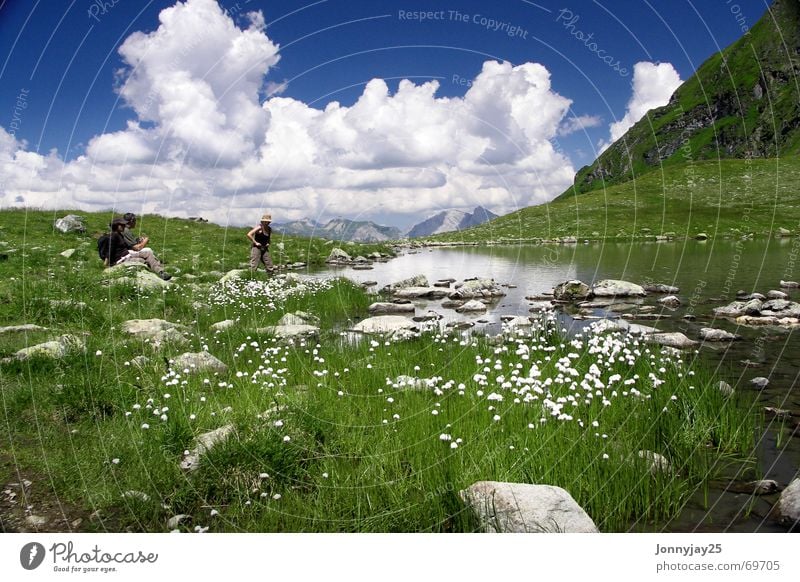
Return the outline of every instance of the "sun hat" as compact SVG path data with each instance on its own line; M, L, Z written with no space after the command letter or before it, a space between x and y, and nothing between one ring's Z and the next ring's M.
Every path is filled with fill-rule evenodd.
M261 222L270 222L272 221L272 217L271 214L264 214L261 218Z

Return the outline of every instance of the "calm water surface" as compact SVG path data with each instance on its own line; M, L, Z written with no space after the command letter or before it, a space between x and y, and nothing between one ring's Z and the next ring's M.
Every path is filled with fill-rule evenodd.
M760 414L766 405L799 411L800 329L793 332L772 327L746 328L713 316L712 309L735 299L737 290L762 293L779 288L780 281L800 279L800 239L689 241L662 243L599 243L557 246L512 246L439 248L412 251L386 263L376 263L373 270L337 269L333 271L358 282L377 281L377 287L423 273L432 285L436 279L490 277L501 284L510 284L505 297L494 303L484 315L460 315L439 306L440 301L418 301L418 311L430 308L442 313L448 321L471 321L488 334L500 331L499 316L528 314L530 302L526 297L550 291L555 285L571 278L589 283L606 278L621 279L640 284L663 283L679 287L682 304L676 311L663 308L656 301L663 295L650 295L642 303L655 306L664 319L638 322L668 331L680 331L697 340L700 327L717 327L743 335L743 341L702 347L698 356L711 364L728 383L751 396L753 414ZM727 493L718 488L707 500L693 499L677 520L656 527L671 531L782 531L766 517L771 503L756 497L752 516L743 517L743 507L751 502L750 495ZM753 436L760 472L784 486L797 477L800 466L800 438L768 420L766 432ZM758 375L770 378L770 385L761 392L750 387L749 381ZM624 316L625 305L616 314L595 310L592 316ZM800 301L800 291L784 289L793 301ZM695 315L696 321L683 320L685 314ZM564 323L574 323L567 314Z

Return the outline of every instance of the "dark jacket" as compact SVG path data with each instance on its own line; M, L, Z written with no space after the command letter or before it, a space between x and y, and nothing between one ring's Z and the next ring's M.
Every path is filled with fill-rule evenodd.
M120 232L113 232L110 239L109 264L114 265L123 257L128 254L129 250L133 247Z

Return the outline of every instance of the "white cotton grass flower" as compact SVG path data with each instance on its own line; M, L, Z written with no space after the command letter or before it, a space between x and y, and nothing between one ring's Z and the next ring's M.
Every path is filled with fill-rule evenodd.
M291 437L288 435L287 435L283 437L283 442L287 442L291 441Z
M281 499L282 495L278 493L277 493L272 496L272 497L274 500L278 500Z
M440 433L439 439L442 441L450 441L453 439L452 438L450 434L442 433L441 435Z
M102 356L102 352L101 350L97 350L95 355L98 356Z
M214 517L218 515L219 515L219 511L215 509L212 509L210 512L210 517Z
M112 460L111 458L111 463L115 465L118 465L120 463L120 459L118 458L113 458Z
M141 429L146 430L150 428L150 425L147 423L143 423L142 422Z
M450 443L450 447L451 449L455 449L459 446L457 442L452 442Z

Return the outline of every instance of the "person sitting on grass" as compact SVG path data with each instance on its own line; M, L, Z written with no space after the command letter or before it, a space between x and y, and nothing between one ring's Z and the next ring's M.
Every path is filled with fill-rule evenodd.
M137 251L146 250L152 252L152 249L146 248L146 246L149 241L149 236L138 237L132 232L137 222L136 215L132 213L127 213L122 217L126 222L126 227L122 233L123 237L130 243L132 249Z
M168 281L173 277L164 271L164 267L151 250L143 247L138 250L125 237L123 233L128 223L124 218L115 218L110 225L111 230L111 234L109 242L109 263L111 266L122 264L133 259L142 259L150 270L158 274L163 280Z
M259 264L264 264L267 274L272 273L274 269L269 250L271 233L272 231L270 226L271 218L271 214L263 214L260 224L256 226L247 233L247 238L252 242L250 257L250 268L254 273L258 268Z

